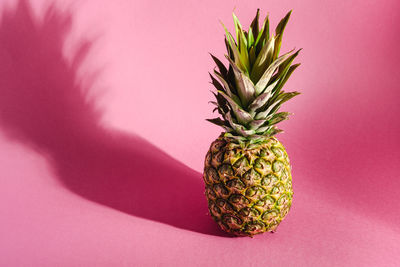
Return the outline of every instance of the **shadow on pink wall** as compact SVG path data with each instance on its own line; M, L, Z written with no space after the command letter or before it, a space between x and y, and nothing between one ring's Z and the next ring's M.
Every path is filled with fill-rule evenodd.
M0 28L0 127L11 139L24 143L46 157L51 165L58 179L73 192L85 198L129 214L171 225L180 228L210 235L226 236L217 226L207 214L207 205L203 192L204 188L201 174L192 170L141 138L104 128L100 125L101 113L87 96L92 86L85 86L78 82L77 70L90 50L92 44L88 41L82 42L70 64L62 54L65 37L71 26L71 14L59 12L55 7L48 8L41 23L33 16L28 1L20 1L15 10L3 12Z

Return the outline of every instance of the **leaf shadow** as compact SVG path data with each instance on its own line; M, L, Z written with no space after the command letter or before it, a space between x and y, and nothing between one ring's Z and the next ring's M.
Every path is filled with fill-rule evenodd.
M0 24L0 127L10 139L22 143L35 150L48 159L57 179L68 189L84 198L126 213L179 228L204 234L228 237L218 227L207 213L207 203L204 196L204 187L201 174L191 169L140 137L104 127L101 123L101 112L96 106L96 99L88 97L88 93L94 83L95 77L85 85L79 80L78 70L93 45L92 41L82 41L72 60L68 61L63 54L63 46L67 35L71 28L72 16L70 12L58 10L54 5L49 7L40 20L33 15L29 1L20 0L15 8L3 11Z

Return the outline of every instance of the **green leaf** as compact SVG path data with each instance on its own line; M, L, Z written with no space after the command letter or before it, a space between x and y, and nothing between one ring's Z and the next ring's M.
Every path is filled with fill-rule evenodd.
M228 30L222 22L220 20L220 22L223 27L225 31L226 36L226 40L227 40L230 47L232 47L232 42L234 43L233 37L232 36Z
M224 90L221 90L226 92L230 98L231 98L239 105L241 105L241 101L238 96L237 96L233 93L232 92L228 83L218 72L214 71L215 76L218 78L223 85L224 86Z
M237 65L242 71L247 73L248 71L247 67L245 66L249 65L248 59L249 58L244 55L241 55L236 45L232 40L232 44L230 47L233 55L233 59ZM230 38L234 38L231 36L230 34ZM232 60L232 57L228 57L231 58Z
M275 127L272 127L268 130L266 134L271 137L272 136L273 136L281 132L283 132L283 130L279 129L274 126Z
M214 101L210 101L208 102L218 107L218 103Z
M256 53L258 53L261 49L265 42L269 40L269 19L267 15L262 26L262 27L256 39L255 43L256 49Z
M279 81L275 81L275 82L267 87L265 91L254 100L248 108L251 114L257 110L259 108L260 108L267 103L271 96L273 89L276 85L278 82Z
M268 85L265 90L261 92L262 94L265 93L271 93L271 94L273 93L275 88L279 82L279 80L275 80L275 81Z
M262 126L262 125L266 123L266 120L253 120L253 121L249 123L249 128L253 130L254 130L258 131L256 130Z
M225 121L220 118L215 118L211 119L205 119L208 121L219 126L226 126L230 127L229 126L226 121Z
M264 134L264 132L265 132L272 127L269 126L267 125L264 126L260 127L256 130L256 134Z
M211 73L209 73L211 80L211 82L217 90L218 92L218 90L221 91L225 91L224 87L215 79Z
M268 106L266 110L258 113L256 114L255 119L266 119L270 113L273 108L277 106L280 102L278 101L279 102L275 102Z
M252 22L250 26L250 28L252 31L255 37L257 37L259 33L259 13L260 9L257 9L256 15ZM250 33L250 30L249 31Z
M289 100L295 96L301 94L298 92L289 92L287 93L283 92L279 94L278 97L271 99L271 103L277 103L280 105L275 105L271 108L268 110L270 110L268 114L266 115L270 115L275 113L280 107L283 103Z
M279 79L281 80L280 84L277 86L277 90L274 90L274 93L279 91L282 87L284 82L286 82L285 79L286 75L289 71L290 70L290 66L295 58L301 50L300 48L298 51L297 51L291 56L282 63L279 67L277 72L273 76L271 79L271 81L275 81Z
M241 64L237 64L240 65L244 65L240 67L244 70L242 71L248 72L250 66L249 61L249 59L247 47L247 39L240 23L238 19L234 13L232 13L235 26L237 45L237 47L232 40L231 45L231 47L234 53L235 57L235 62L238 63L239 58ZM237 52L235 50L236 48Z
M248 130L242 125L234 123L232 118L229 112L225 116L225 118L229 123L234 130L239 134L243 136L249 136L255 134L255 131L253 130Z
M233 68L235 75L237 90L242 103L245 108L254 98L255 89L254 85L248 76L242 72L234 62L228 57L226 57L230 63L230 64Z
M293 50L283 55L274 61L267 69L256 84L256 94L263 91L265 87L269 82L272 76L278 67L288 58L289 58Z
M282 88L293 72L299 65L300 67L300 63L296 64L295 64L289 67L286 73L285 72L283 76L282 74L282 78L281 78L279 83L273 92L275 95L275 91L277 93L279 93Z
M222 22L221 23L225 30L226 34L225 42L226 44L229 57L234 60L243 71L248 72L248 70L245 65L248 65L248 59L247 57L247 62L245 56L241 54L233 37Z
M229 132L234 130L230 127L229 123L219 118L216 118L212 119L205 119L208 121L216 125L220 126L225 129L225 131Z
M286 92L282 93L278 96L277 101L279 101L281 105L282 104L287 101L296 96L300 94L299 92L296 91L292 92Z
M287 80L290 76L290 75L297 66L294 69L290 66L294 59L298 54L301 49L299 49L296 53L291 56L280 65L277 72L271 79L271 81L273 81L280 80L280 81L277 86L276 86L272 92L273 93L273 97L271 98L274 98L279 94L281 89ZM290 73L289 74L289 75L286 74Z
M253 66L256 59L255 48L254 46L251 46L249 52L249 62L250 66Z
M221 115L223 115L227 112L229 112L230 108L227 101L225 99L221 94L217 94L213 92L212 92L216 99L218 104L219 109L218 110Z
M277 37L275 41L275 47L274 56L274 60L278 57L281 45L283 33L289 19L292 12L292 10L288 12L284 18L280 21L275 30L275 34Z
M279 66L279 68L278 73L282 73L284 69L286 69L291 65L293 61L298 55L302 49L301 47L300 49L299 49Z
M273 57L274 47L274 41L275 41L274 37L270 38L267 42L262 48L256 59L252 68L250 78L251 76L252 81L256 83L260 78L264 72L271 63Z
M216 64L219 70L219 71L224 78L226 78L227 74L228 71L223 63L217 58L213 55L214 54L209 53L211 56L213 60Z
M227 137L235 139L237 142L242 143L240 142L245 142L247 140L246 137L244 137L240 135L238 136L239 135L235 135L230 132L226 133L225 132L224 136Z
M240 43L239 53L241 62L244 64L245 69L244 69L246 73L248 73L250 68L249 56L248 54L247 47L244 41L246 39L243 37L239 37L239 45Z
M234 55L229 43L227 39L225 38L224 40L228 54L230 58L234 60Z
M252 121L252 116L247 112L242 109L238 104L222 91L218 91L226 100L229 104L238 121L242 124L246 124Z
M248 42L248 47L252 47L253 44L255 40L254 41L253 31L252 33L252 28L250 28L248 33L248 37L247 40L248 38L247 44Z
M268 125L273 125L278 123L284 120L287 120L291 114L292 113L286 112L279 112L281 113L277 113L272 116L268 121Z
M224 112L222 108L220 108L217 102L213 101L210 101L208 102L216 106L212 111L214 113L217 109L218 111L218 113L222 115L223 115L227 112Z
M247 50L247 43L245 35L243 31L243 28L239 20L235 14L233 13L232 13L235 26L236 36L237 37L236 39L238 42L239 47L240 45L241 50L246 48ZM242 41L244 46L243 47L239 40L241 40Z

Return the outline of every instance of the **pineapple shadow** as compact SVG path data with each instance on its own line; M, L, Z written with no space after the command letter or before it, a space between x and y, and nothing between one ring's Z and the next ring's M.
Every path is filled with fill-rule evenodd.
M93 44L87 41L81 43L72 61L67 61L62 52L64 40L70 29L72 18L70 13L57 10L54 6L48 8L40 21L33 15L28 1L21 0L13 10L9 9L2 12L0 27L0 128L10 139L23 144L43 155L48 161L56 177L66 188L84 198L131 215L170 225L182 229L209 235L228 237L217 226L207 214L207 206L201 174L189 168L138 136L108 129L100 124L101 112L95 108L95 102L88 99L87 95L91 82L86 86L78 82L77 71Z

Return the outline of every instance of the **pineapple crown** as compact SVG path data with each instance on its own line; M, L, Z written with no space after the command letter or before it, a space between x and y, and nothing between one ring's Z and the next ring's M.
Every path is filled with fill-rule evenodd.
M291 64L301 49L295 51L294 49L284 54L279 56L283 32L291 14L291 11L280 21L275 30L275 34L270 36L268 15L265 19L261 28L259 28L259 8L247 32L243 28L235 14L233 12L233 18L235 26L236 40L222 23L226 33L225 38L225 43L228 55L224 55L230 63L228 68L217 58L210 54L216 65L213 76L210 72L211 82L217 90L214 94L216 101L211 101L216 107L213 112L217 110L222 118L206 119L209 121L224 128L226 137L231 137L240 141L249 141L254 142L264 140L282 131L276 127L277 123L287 119L291 113L287 112L278 112L282 104L300 93L298 92L286 92L281 89L292 73L300 64Z

